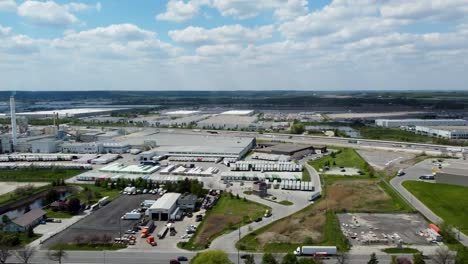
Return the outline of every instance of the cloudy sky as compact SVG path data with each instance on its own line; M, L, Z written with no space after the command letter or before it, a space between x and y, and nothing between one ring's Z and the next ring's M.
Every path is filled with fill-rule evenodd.
M133 90L234 90L248 89L334 90L432 89L441 90L468 90L468 0L238 0L153 0L47 1L0 0L0 90L110 90L114 89Z

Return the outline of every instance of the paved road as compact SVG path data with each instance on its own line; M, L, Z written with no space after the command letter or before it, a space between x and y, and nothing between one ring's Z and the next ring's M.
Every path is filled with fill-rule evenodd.
M406 189L402 184L403 182L412 180L415 181L419 181L419 176L432 174L432 160L425 160L405 170L405 175L401 177L396 177L391 180L390 183L413 207L424 215L429 220L434 223L439 223L443 220L433 212ZM468 237L464 234L460 232L456 229L454 229L455 234L459 234L459 240L463 245L468 246Z

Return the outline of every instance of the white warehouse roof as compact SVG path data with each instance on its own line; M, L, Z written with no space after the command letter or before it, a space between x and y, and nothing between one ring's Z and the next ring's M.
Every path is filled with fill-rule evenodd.
M184 110L180 110L176 111L172 111L164 113L167 115L189 115L194 114L199 112L200 111Z
M162 209L163 210L170 210L180 197L182 195L179 193L166 193L153 204L150 208L152 210Z
M226 111L221 113L221 115L250 115L255 111L253 110L229 110L231 111Z

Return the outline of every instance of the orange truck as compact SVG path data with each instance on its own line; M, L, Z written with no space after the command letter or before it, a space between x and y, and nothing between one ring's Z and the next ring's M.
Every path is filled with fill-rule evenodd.
M155 246L157 246L157 242L156 244L155 239L153 236L149 236L148 238L147 236L147 241L150 245L154 247Z
M141 238L145 238L148 237L149 233L149 229L147 228L143 228L141 232Z

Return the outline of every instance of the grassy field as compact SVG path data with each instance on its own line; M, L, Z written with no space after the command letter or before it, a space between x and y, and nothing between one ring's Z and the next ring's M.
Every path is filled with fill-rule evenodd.
M0 170L0 181L30 182L52 182L53 180L66 179L77 175L83 172L82 170L73 170L51 169L22 169L18 170Z
M360 133L363 138L379 140L399 141L404 142L430 143L432 143L432 138L427 136L420 135L410 132L401 130L397 128L387 128L375 127L363 126L358 129Z
M71 213L58 211L56 212L55 212L49 208L45 209L43 210L45 210L47 214L45 215L49 218L59 218L64 219L73 217L73 215Z
M58 244L51 247L50 246L50 250L56 250L61 249L69 251L102 251L107 250L105 251L112 250L117 250L122 249L127 247L125 245L117 244Z
M69 197L72 198L77 198L85 202L88 202L88 196L87 198L88 193L92 193L91 198L89 202L93 203L97 202L100 198L107 196L112 200L116 198L120 195L120 191L115 189L108 189L103 187L99 187L94 185L88 184L77 184L77 186L79 186L84 189L82 191L71 196ZM89 191L84 190L88 189Z
M300 245L337 245L341 251L347 251L348 245L342 235L334 212L393 212L401 210L400 206L394 203L392 197L383 189L378 185L378 180L372 179L355 179L348 177L335 178L333 181L327 182L326 191L326 195L315 203L296 213L288 217L279 220L248 235L241 239L237 246L242 250L253 251L279 251L284 252L289 251Z
M304 167L302 174L302 181L311 181L311 177L309 171L305 168Z
M231 197L229 194L223 194L217 204L209 211L207 213L204 220L198 228L194 236L185 244L181 244L182 247L186 249L204 249L210 244L212 240L220 235L238 228L239 224L246 224L251 222L257 218L263 216L266 210L271 208L248 200L238 199L234 196Z
M22 199L29 196L33 194L50 188L50 185L46 185L46 186L39 187L35 187L23 193L19 194L15 193L14 191L12 192L6 193L2 195L0 195L0 205L18 200Z
M348 167L357 168L363 172L365 176L369 177L374 176L374 171L370 165L353 149L349 148L338 148L334 147L332 148L337 149L337 153L327 155L317 160L308 163L318 171L323 168L328 164L332 167ZM355 177L354 175L350 177Z
M448 224L453 226L459 228L461 232L468 234L468 209L468 197L466 194L468 191L468 187L443 184L421 182L419 181L406 181L402 185L414 195L430 209L444 220Z

